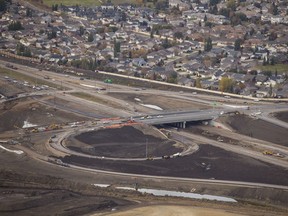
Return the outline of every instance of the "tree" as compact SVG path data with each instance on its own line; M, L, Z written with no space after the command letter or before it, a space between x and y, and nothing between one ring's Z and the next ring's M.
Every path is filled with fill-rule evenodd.
M166 37L162 43L163 48L166 49L172 46L167 37Z
M179 39L184 38L184 36L182 32L177 31L177 32L174 33L174 37Z
M54 5L53 3L52 7L52 11L58 11L58 4L56 4Z
M8 3L11 3L11 0L0 0L0 12L4 12L8 9L7 8Z
M197 78L194 83L194 86L198 88L202 88L202 87L201 83L200 78Z
M279 12L278 7L279 6L275 5L274 1L272 4L272 14L275 15L279 15Z
M207 22L208 18L207 19L206 13L204 17L204 22Z
M205 38L204 45L204 51L209 52L212 48L213 47L212 42L212 40L209 36L206 40Z
M26 16L28 17L32 17L33 14L31 9L29 8L27 8L26 11Z
M272 84L270 84L268 93L269 97L271 97L273 92Z
M210 6L214 6L218 4L220 1L221 0L210 0L209 3Z
M176 72L173 72L167 80L168 83L177 83L177 79L178 75Z
M115 38L114 41L114 58L117 57L119 52L120 52L121 44L122 43L118 42Z
M226 4L227 8L229 8L233 11L235 11L237 6L236 3L236 1L234 0L228 0Z
M23 44L19 43L18 45L17 43L16 49L17 55L28 57L32 57L31 50L30 51L29 47L24 46Z
M152 29L150 33L150 38L154 38L154 30Z
M243 43L242 39L239 39L239 38L235 40L234 45L234 50L236 51L240 51L241 49L242 41Z
M264 66L268 64L268 61L266 57L265 58L264 56L262 65Z
M23 30L24 29L20 21L14 21L8 25L8 30L10 31L14 31Z
M93 33L90 33L88 37L88 42L93 42L94 40L94 38Z
M275 65L275 61L276 61L274 56L272 56L270 60L270 65Z
M49 40L50 40L57 37L57 32L55 30L51 30L53 31L47 33L47 36Z
M85 28L82 26L80 26L79 29L79 35L82 36L85 32Z
M211 6L209 9L209 13L217 15L216 14L218 13L218 9L217 5L213 5L215 6Z
M127 20L127 14L124 12L122 12L121 17L121 21L126 22Z
M168 2L169 1L157 1L156 5L155 6L155 7L157 11L164 10L165 10L169 7Z
M275 32L271 32L268 38L270 40L268 41L273 41L277 39L277 33Z
M233 79L226 77L222 77L220 81L219 82L219 90L223 92L228 92L233 93L234 82Z
M227 18L229 18L231 10L232 9L226 8L222 8L219 10L219 14L225 16Z

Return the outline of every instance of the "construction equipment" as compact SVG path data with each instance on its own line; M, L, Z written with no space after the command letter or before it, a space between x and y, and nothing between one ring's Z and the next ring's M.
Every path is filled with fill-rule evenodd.
M272 156L273 154L273 152L265 150L264 152L263 150L263 155L267 155Z
M48 126L48 130L55 130L62 129L62 126L61 126L57 124L52 124Z
M37 133L38 131L38 129L36 128L34 128L30 131L33 133Z

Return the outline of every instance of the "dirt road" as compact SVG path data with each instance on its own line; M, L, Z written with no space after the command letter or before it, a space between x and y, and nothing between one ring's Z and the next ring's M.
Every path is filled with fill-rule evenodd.
M172 205L174 206L161 205L157 205L153 206L152 204L152 206L136 208L134 209L116 213L106 214L104 215L117 216L129 216L142 215L157 216L161 215L170 216L219 216L242 216L247 214L239 214L226 211L217 209L201 208L202 209L189 206L180 206ZM97 214L93 216L97 216L100 214Z

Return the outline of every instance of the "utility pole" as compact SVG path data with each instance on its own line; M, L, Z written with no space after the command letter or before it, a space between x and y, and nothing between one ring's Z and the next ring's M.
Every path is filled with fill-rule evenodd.
M148 139L146 137L146 158L148 158Z

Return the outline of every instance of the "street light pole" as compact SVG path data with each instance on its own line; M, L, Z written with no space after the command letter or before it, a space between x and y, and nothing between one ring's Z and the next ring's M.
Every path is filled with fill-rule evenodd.
M147 137L146 139L146 159L148 155L148 146Z

